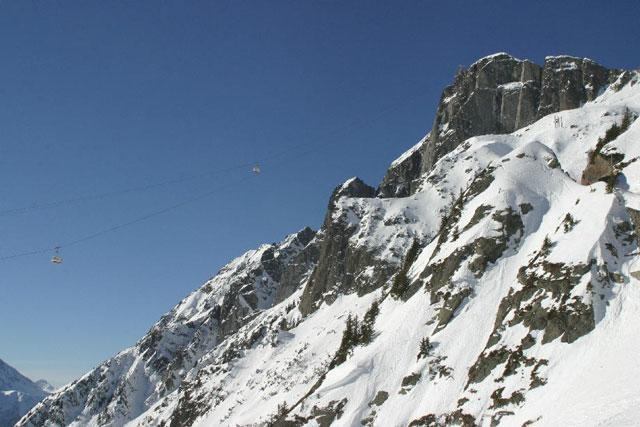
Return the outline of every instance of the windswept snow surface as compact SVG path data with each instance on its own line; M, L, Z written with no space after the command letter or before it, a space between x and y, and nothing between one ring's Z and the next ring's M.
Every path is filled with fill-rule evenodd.
M363 295L352 293L338 295L304 318L298 308L306 280L288 297L273 306L279 283L257 272L266 246L238 258L163 318L162 348L172 349L191 337L183 325L206 322L235 279L249 270L260 301L247 322L233 335L205 337L189 349L189 359L174 377L183 384L164 393L148 364L142 368L140 346L124 351L102 369L104 375L140 378L124 396L125 407L112 400L112 412L94 411L86 400L75 407L65 397L83 395L77 382L54 394L32 412L47 414L60 401L59 418L74 425L115 425L146 426L191 424L197 426L277 425L279 409L293 425L382 426L474 424L516 426L628 426L640 424L640 281L631 274L640 270L640 260L631 209L640 209L640 162L630 161L640 155L640 120L603 149L624 154L622 175L614 192L607 192L605 183L582 186L579 179L598 140L615 122L619 124L626 109L640 115L640 79L637 73L621 88L609 90L580 108L561 112L563 128L556 127L553 114L509 135L488 135L471 138L438 161L431 174L423 177L418 192L406 198L338 198L329 219L346 223L351 231L350 247L365 248L382 261L402 266L412 242L421 242L421 250L407 272L409 289L400 299L390 293L394 277L383 287ZM371 343L355 345L343 363L332 365L349 313L361 320L375 301L380 305ZM421 355L421 339L428 338L432 349ZM25 417L20 425L38 425L38 417Z

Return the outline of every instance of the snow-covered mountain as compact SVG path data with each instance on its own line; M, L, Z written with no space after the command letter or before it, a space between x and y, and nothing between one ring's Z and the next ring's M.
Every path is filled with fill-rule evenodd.
M35 383L39 388L47 393L51 393L55 391L56 389L55 387L45 380L44 379L40 379L40 380L35 381Z
M0 426L9 426L15 423L37 403L45 397L48 393L38 385L27 378L5 362L0 359Z
M443 94L433 126L425 138L394 162L377 190L354 177L334 190L320 231L305 229L276 244L264 245L237 258L161 318L139 342L40 402L17 425L22 426L87 425L113 426L360 425L379 426L494 425L535 426L636 425L640 422L640 363L640 261L637 236L640 229L640 162L640 72L609 70L589 60L563 56L548 57L542 67L501 53L481 59L461 72Z

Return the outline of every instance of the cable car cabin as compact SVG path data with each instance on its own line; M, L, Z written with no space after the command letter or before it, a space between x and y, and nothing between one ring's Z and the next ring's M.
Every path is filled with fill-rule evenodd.
M61 264L62 262L63 261L61 256L60 255L60 247L58 246L57 245L54 249L54 254L51 260L51 262L55 265Z

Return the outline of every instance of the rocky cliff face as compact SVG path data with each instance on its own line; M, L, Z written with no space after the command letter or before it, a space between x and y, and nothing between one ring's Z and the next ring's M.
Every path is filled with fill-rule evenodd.
M373 289L379 284L371 282L370 275L366 283L358 280L358 273L368 266L373 265L373 258L366 248L356 248L350 245L349 241L355 230L354 226L347 217L339 214L338 203L341 198L372 198L375 194L375 189L367 185L358 178L352 178L334 190L331 196L322 231L318 237L318 244L319 256L317 265L310 277L309 281L304 290L300 304L300 311L305 315L311 312L324 301L331 301L339 294L356 290L363 292Z
M637 353L640 349L640 263L637 232L640 207L640 121L635 121L604 144L597 142L631 111L633 120L640 111L640 73L627 72L607 89L593 62L562 57L548 58L544 68L500 54L478 60L445 91L430 136L393 163L385 189L397 197L376 197L376 190L354 177L333 191L322 228L316 233L306 228L277 244L263 246L236 259L167 314L138 343L46 399L22 419L18 425L182 426L423 425L631 425L640 418ZM610 189L603 184L579 185L595 149L606 156L616 152L618 180ZM582 80L583 92L572 86L559 86L566 74ZM560 111L563 128L544 112L548 107ZM600 93L595 102L579 105L584 101ZM475 132L490 134L457 139Z
M413 147L392 163L385 175L376 192L379 197L404 197L414 193L417 189L418 179L422 173L423 163L423 155L422 151L424 146L430 142L430 132Z
M459 70L452 85L445 88L442 94L431 131L421 144L421 148L402 161L391 166L378 189L379 197L402 197L413 193L416 189L415 181L421 174L430 172L436 161L470 137L480 135L509 133L526 126L549 114L578 107L586 102L594 100L598 94L618 77L621 71L607 69L588 59L582 59L569 56L549 56L542 67L527 60L519 60L505 53L500 53L480 59L465 70Z

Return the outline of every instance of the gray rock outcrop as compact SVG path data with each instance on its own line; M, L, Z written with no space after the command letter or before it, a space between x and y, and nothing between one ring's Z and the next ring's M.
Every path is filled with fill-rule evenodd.
M365 283L357 283L356 276L367 266L376 265L376 272L384 271L384 266L374 258L374 254L370 254L366 249L353 247L348 243L354 232L353 227L343 218L335 215L337 201L343 197L359 197L370 198L375 196L375 189L367 185L358 178L352 178L334 190L330 199L327 213L321 230L316 238L318 246L318 261L304 290L299 307L303 315L311 313L324 301L331 302L332 296L351 291L365 292L379 286L375 278ZM377 277L381 279L384 275L379 273Z
M388 170L377 190L377 194L382 197L403 197L413 193L417 190L417 183L416 179L421 175L422 169L422 152L420 148L412 151L409 155L395 162ZM430 135L426 135L420 142L421 147L429 140Z
M454 149L461 143L472 136L509 133L526 126L549 114L577 107L596 98L601 91L618 77L621 71L608 69L589 59L583 59L565 55L547 57L542 67L528 60L519 60L506 53L498 53L478 60L465 70L459 70L452 85L445 88L441 96L431 131L423 142L421 149L389 168L378 189L379 197L403 197L413 193L416 189L413 183L421 174L429 173L436 161Z

